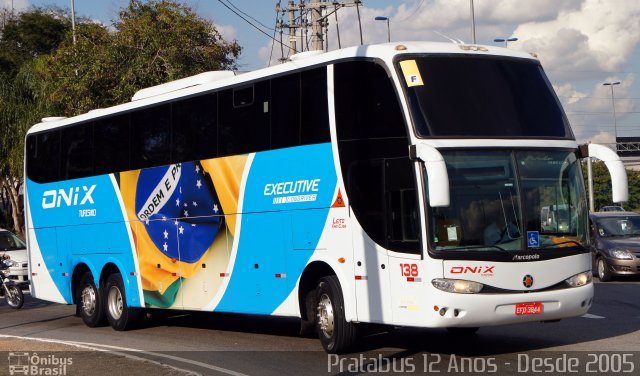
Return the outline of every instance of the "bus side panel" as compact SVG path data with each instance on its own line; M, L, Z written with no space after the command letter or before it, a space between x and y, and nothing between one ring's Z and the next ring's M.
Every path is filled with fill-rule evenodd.
M337 178L330 144L319 144L302 147L285 149L255 154L244 184L240 233L235 239L233 259L234 265L226 291L215 310L220 311L271 314L287 299L314 252L322 252L317 247L328 217L337 183ZM256 281L256 270L265 271ZM289 313L298 314L297 309Z
M46 269L39 269L39 273L45 273L51 278L51 282L44 278L34 278L34 291L51 290L51 286L45 285L52 282L67 304L72 303L71 276L81 257L90 259L95 268L94 279L98 279L103 267L108 261L108 255L113 254L125 282L133 287L127 290L127 299L134 305L138 300L139 290L137 280L129 281L128 276L137 269L133 253L131 236L124 221L122 207L116 182L109 174L95 177L42 184L27 180L28 190L29 224L34 227L29 229L29 233L34 235L30 240L31 263L38 262L35 252L39 252ZM53 298L42 296L46 299Z

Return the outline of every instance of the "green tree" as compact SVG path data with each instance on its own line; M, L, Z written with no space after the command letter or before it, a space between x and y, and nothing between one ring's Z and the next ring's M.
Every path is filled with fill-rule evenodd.
M23 182L23 163L24 135L29 126L46 113L46 102L40 101L32 90L34 59L55 49L70 28L70 24L61 11L55 10L34 9L18 15L4 11L0 17L0 186L2 209L1 226L12 227L19 235L24 236L24 224L22 208L19 195Z
M611 178L605 163L600 161L594 161L592 164L594 201L595 211L604 206L613 205L612 198ZM622 203L626 210L640 211L640 172L627 169L627 173L629 192L629 202ZM582 164L585 183L588 191L587 178L587 165L586 162Z
M213 23L200 17L184 4L166 0L143 1L133 0L121 12L112 32L100 25L85 23L77 27L77 46L73 45L69 36L55 52L40 59L37 66L42 95L48 99L59 115L71 116L97 108L105 107L129 101L135 92L140 89L193 75L204 71L236 69L236 60L242 48L236 43L223 40Z

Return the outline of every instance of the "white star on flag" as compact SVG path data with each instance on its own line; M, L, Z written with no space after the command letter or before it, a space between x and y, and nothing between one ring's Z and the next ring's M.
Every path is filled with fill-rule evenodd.
M166 253L168 250L168 246L166 242L163 244L163 248Z
M165 239L168 239L168 236L169 234L166 229L165 229L163 233Z
M199 173L200 171L199 165L196 165L195 169L196 173Z
M197 207L198 206L197 202L193 201L192 204L192 206Z
M176 206L179 206L180 204L180 200L178 197L176 200Z
M189 215L188 211L185 210L184 213L185 217L189 217Z
M214 204L214 208L213 209L214 213L218 213L219 211L218 205L216 204Z
M196 185L198 189L200 189L202 185L201 180L197 180L197 181Z
M179 228L179 234L183 234L184 233L184 229L181 225Z

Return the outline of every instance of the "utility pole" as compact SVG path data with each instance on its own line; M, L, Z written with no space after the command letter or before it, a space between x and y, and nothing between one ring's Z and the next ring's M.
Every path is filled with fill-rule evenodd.
M323 50L324 48L323 30L322 26L323 22L322 17L322 9L320 6L320 0L313 0L311 5L312 32L312 42L313 50Z
M72 35L73 45L75 46L77 41L76 38L75 18L75 7L74 0L71 0L71 11L72 31Z
M295 15L296 7L293 0L289 0L288 4L289 20L289 36L290 42L291 54L297 53L297 41L296 30Z

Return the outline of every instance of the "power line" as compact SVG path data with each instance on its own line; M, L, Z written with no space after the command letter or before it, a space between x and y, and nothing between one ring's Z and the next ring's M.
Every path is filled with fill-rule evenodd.
M271 31L276 31L275 29L262 23L261 21L253 17L240 9L229 0L223 0L226 2L232 7L245 16L249 18L257 23L261 26ZM222 2L222 0L218 1Z
M415 8L411 14L403 19L399 20L391 20L389 21L395 23L398 22L403 22L411 18L416 14L423 4L425 0L421 0L417 7Z
M289 46L284 45L284 44L265 32L265 31L261 29L242 15L226 4L221 0L218 0L221 4L239 17L257 30L264 35L278 43L283 45L289 48Z

